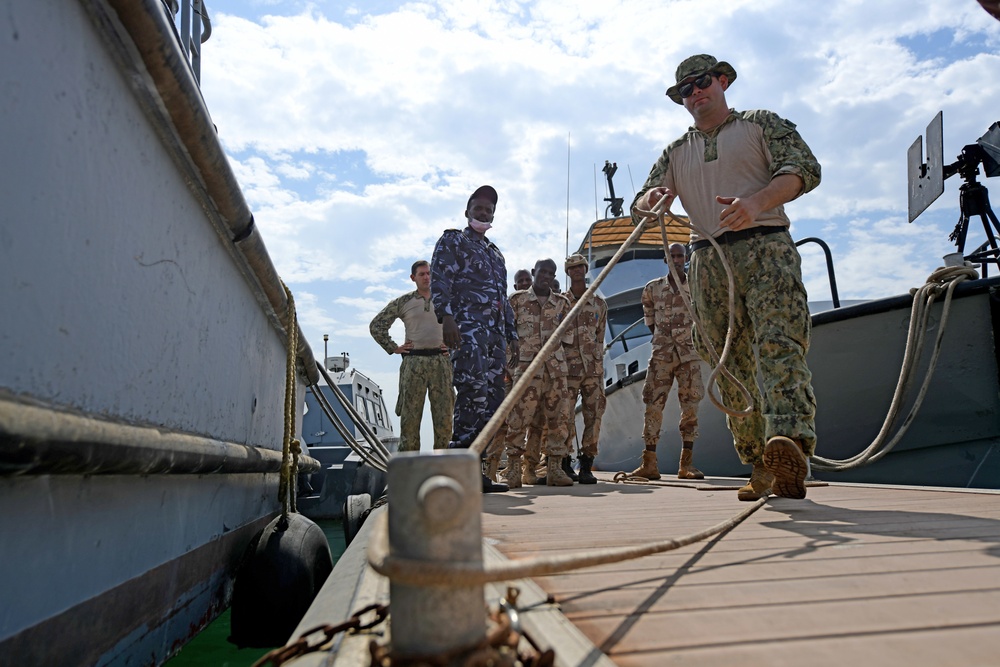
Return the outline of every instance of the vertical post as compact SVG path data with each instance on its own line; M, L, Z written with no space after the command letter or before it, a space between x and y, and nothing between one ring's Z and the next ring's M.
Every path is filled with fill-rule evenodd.
M396 557L442 563L482 563L481 492L481 465L479 456L469 450L455 449L430 453L408 452L395 455L388 464L388 519L390 554ZM484 590L481 585L458 587L442 585L412 586L390 582L391 640L394 656L409 657L433 654L476 643L485 637L486 630Z

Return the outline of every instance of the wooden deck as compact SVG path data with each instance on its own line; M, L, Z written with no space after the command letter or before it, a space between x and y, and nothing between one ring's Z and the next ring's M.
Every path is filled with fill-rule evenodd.
M1000 665L1000 493L832 484L810 487L806 501L774 498L732 531L707 541L642 559L535 579L535 583L555 600L564 615L602 652L621 667L685 664L704 666L863 665ZM483 528L487 543L509 558L678 538L718 524L747 507L735 499L739 480L671 481L642 485L612 483L603 475L598 485L563 488L532 487L484 497ZM588 664L598 652L582 652L571 664Z

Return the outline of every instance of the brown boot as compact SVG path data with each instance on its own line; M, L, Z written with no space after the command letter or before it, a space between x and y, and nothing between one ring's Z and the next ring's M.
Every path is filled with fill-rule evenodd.
M798 441L782 436L775 436L768 440L763 453L762 458L765 468L775 477L772 490L776 496L797 499L802 499L806 497L805 479L808 473L808 461Z
M748 484L738 490L738 499L741 501L755 501L761 498L769 495L774 476L767 471L761 464L754 465Z
M508 466L504 475L504 480L511 489L522 488L522 463L520 455L515 457L508 455Z
M657 457L655 451L643 450L642 455L642 463L640 467L632 471L631 475L644 478L648 480L657 480L661 478L658 467Z
M573 482L571 478L562 470L562 457L554 456L551 455L547 457L547 463L546 486L572 486Z
M522 469L521 474L521 483L524 485L535 485L539 483L539 480L536 474L534 465L529 461L525 461L525 464Z
M704 475L701 471L694 467L692 463L693 457L693 449L682 447L678 473L677 475L678 479L704 479Z
M500 461L499 457L488 459L486 462L485 469L486 467L485 474L491 481L497 481L497 475L499 471Z

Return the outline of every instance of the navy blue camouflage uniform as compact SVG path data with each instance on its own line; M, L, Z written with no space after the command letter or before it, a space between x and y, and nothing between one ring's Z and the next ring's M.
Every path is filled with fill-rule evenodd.
M431 261L431 297L439 321L448 315L452 316L461 335L461 346L451 352L456 397L451 448L469 448L504 399L504 376L507 343L517 339L512 310L507 300L507 274L504 257L494 244L484 237L480 239L467 227L461 230L446 230L436 244Z

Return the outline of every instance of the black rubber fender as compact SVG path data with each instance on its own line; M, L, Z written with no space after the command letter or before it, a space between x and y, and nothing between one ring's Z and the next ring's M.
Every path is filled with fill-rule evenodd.
M251 542L236 575L232 600L230 641L240 647L266 648L285 645L334 567L327 537L319 526L300 514L292 513L285 520L280 516L268 524Z
M358 533L372 506L371 496L367 492L362 494L350 495L345 498L343 516L343 527L345 539L345 545L349 546L353 539Z

